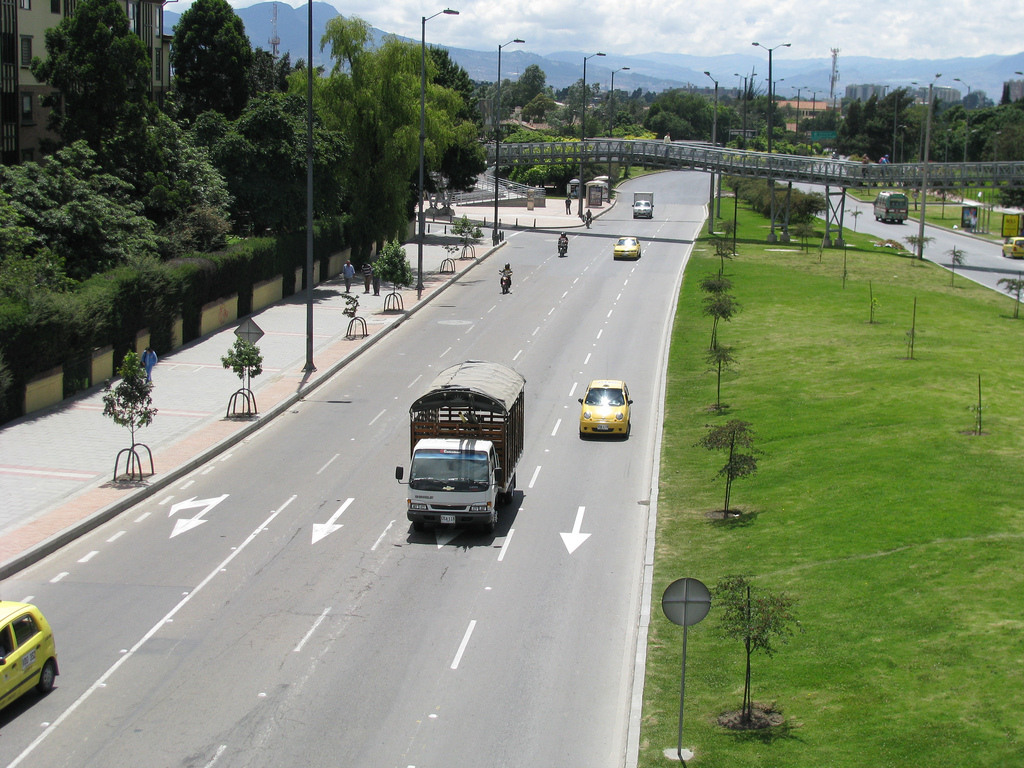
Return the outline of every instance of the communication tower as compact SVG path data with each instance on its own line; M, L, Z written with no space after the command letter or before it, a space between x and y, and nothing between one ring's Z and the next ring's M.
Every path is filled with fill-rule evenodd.
M271 47L272 57L276 61L278 57L278 51L280 43L280 38L278 34L277 23L278 14L277 3L273 3L272 16L272 32L268 42Z

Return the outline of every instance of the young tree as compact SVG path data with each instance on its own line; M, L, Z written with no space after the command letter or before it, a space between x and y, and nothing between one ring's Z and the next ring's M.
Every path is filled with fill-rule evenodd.
M406 257L405 249L395 239L385 244L374 263L375 272L380 276L381 280L393 283L393 293L400 287L411 285L413 276L411 267Z
M248 416L258 413L255 396L251 389L251 379L262 374L263 358L258 346L250 341L237 337L232 347L221 359L224 369L230 368L239 378L243 386L230 397L228 408L228 415L243 415Z
M924 248L930 243L935 240L933 236L926 236L922 237L917 235L912 235L904 238L905 241L910 245L913 252L921 259L923 259Z
M791 227L791 231L800 241L802 250L806 250L807 245L806 241L810 238L815 237L816 233L814 227L810 223L802 222Z
M722 370L729 367L735 360L731 353L733 347L720 346L716 346L708 351L705 358L712 370L716 370L717 377L716 398L715 409L721 409L720 395Z
M770 659L776 650L774 642L786 643L793 632L792 624L799 626L794 610L797 601L783 592L776 594L766 589L754 587L748 575L731 575L720 580L713 591L714 604L720 611L720 629L728 638L743 640L746 656L745 677L741 721L744 725L751 726L753 710L751 691L751 657L754 651L763 651Z
M955 268L963 264L966 254L964 250L955 246L946 252L951 258L951 277L950 286L953 287L955 275Z
M1019 314L1019 310L1022 293L1024 290L1024 278L1002 278L997 283L998 286L1003 286L1003 290L1009 294L1015 296L1014 313L1013 318L1018 320Z
M713 318L713 325L709 348L713 350L717 345L717 327L720 320L729 321L738 310L739 306L734 297L725 293L716 293L705 297L702 314Z
M45 33L46 59L33 59L31 67L34 78L56 89L42 101L51 108L47 126L59 136L62 146L82 140L98 155L102 166L107 169L123 168L132 163L139 163L153 147L146 128L156 110L149 96L150 72L149 55L140 37L131 30L123 4L115 0L80 0L74 11Z
M706 293L715 295L727 292L732 286L732 282L720 272L717 274L708 274L702 277L699 283L700 289Z
M135 435L136 431L151 424L158 411L152 407L152 382L148 381L139 357L135 352L128 352L118 370L121 381L105 394L102 399L104 406L103 414L109 417L119 426L129 428L131 435L131 447L119 452L115 464L114 476L116 480L119 461L122 454L127 454L126 468L130 477L134 478L137 469L140 480L142 476L142 463L137 448L146 448L153 473L152 455L147 446L136 442Z
M245 32L243 23L226 0L196 0L182 15L174 30L174 37L171 49L170 63L175 73L173 87L179 117L191 121L207 110L214 110L231 119L237 118L242 112L248 100L250 91L249 78L253 62L253 52Z
M719 450L728 450L727 462L718 472L716 476L725 478L725 496L723 513L727 515L730 509L731 488L732 482L736 479L757 473L757 454L762 453L754 447L754 434L749 423L738 419L734 419L721 426L709 426L709 432L696 444L710 451Z

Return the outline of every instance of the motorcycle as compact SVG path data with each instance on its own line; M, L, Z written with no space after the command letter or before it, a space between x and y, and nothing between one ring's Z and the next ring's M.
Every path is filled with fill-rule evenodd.
M500 277L500 285L502 294L507 294L510 292L511 284L511 276L503 273Z
M592 215L590 211L587 211L585 218L585 225L587 229L590 229L592 221Z
M564 257L567 255L568 243L567 241L562 241L560 240L558 244L558 251L559 257Z

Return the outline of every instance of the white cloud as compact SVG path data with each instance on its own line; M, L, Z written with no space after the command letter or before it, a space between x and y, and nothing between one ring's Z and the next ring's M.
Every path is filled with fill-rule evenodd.
M1024 28L1024 5L1017 0L994 0L986 5L964 0L909 0L897 5L888 0L868 0L842 5L832 0L689 0L595 0L584 4L574 0L522 0L517 4L480 0L451 0L451 6L461 12L458 17L440 16L427 23L427 41L486 52L515 37L527 39L526 50L543 54L565 50L633 54L660 52L705 55L749 53L752 40L772 46L791 41L792 47L778 53L795 59L828 58L830 48L840 47L843 56L870 56L895 59L969 57L1022 52L1024 46L1014 31ZM421 19L445 8L442 1L425 6L421 1L333 0L340 13L362 17L375 27L415 39L420 37ZM252 3L241 0L232 4L241 7ZM297 8L305 3L291 2Z

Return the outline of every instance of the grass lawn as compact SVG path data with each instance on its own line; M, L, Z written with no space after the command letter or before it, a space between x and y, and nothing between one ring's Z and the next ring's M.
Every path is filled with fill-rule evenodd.
M713 411L716 378L705 361L712 321L703 316L699 278L720 268L711 242L702 236L687 268L673 333L666 407L653 598L641 738L640 766L666 765L663 749L676 747L682 630L663 617L659 599L670 581L694 577L711 587L728 574L748 574L757 586L795 596L800 628L771 658L754 653L752 675L754 702L775 704L786 722L767 731L735 732L718 727L716 717L741 705L745 659L742 642L722 636L715 607L689 634L683 746L696 752L689 765L713 768L820 768L1024 765L1024 496L1024 320L1014 321L1010 298L958 279L952 289L946 270L870 246L871 238L849 232L844 289L842 250L800 252L798 244L764 244L768 223L740 207L738 257L724 264L741 312L718 327L719 344L732 347L736 363L722 376L723 411ZM750 421L762 451L756 475L734 481L731 505L741 516L723 520L724 483L714 477L726 457L694 446L710 426L731 419ZM983 379L983 435L973 435L979 373ZM914 360L906 359L914 298L917 302ZM869 324L869 280L878 305ZM732 199L723 201L723 219L732 221Z

